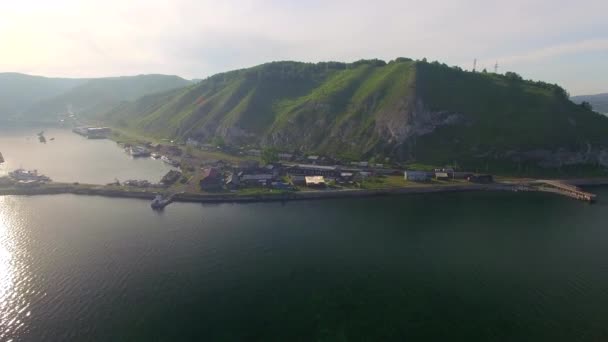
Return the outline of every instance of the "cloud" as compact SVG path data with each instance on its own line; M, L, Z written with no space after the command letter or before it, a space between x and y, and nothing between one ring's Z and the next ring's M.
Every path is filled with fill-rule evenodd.
M438 60L449 64L470 65L474 57L493 65L495 61L524 68L536 60L566 53L591 53L605 46L605 40L596 38L608 36L608 24L604 17L608 6L605 0L580 0L576 2L561 0L517 0L489 3L483 0L440 1L394 0L312 0L306 1L284 0L87 0L31 0L9 1L0 0L2 6L0 12L0 71L19 71L55 76L100 76L145 73L167 73L199 78L219 72L282 59L307 61L334 60L350 61L365 58L391 59L400 56Z

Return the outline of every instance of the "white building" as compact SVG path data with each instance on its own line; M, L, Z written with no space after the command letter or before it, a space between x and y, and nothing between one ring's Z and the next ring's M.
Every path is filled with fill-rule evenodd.
M408 170L404 171L404 180L409 181L426 181L430 179L431 177L432 176L428 173L424 171L419 171Z

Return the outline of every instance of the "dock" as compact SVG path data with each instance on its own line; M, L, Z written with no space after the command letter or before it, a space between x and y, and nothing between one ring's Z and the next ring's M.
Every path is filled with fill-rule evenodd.
M567 182L556 180L539 180L535 182L537 186L538 191L544 192L548 192L557 194L565 196L579 200L586 201L592 203L596 201L596 195L592 193L584 191L584 190L574 185L566 183Z

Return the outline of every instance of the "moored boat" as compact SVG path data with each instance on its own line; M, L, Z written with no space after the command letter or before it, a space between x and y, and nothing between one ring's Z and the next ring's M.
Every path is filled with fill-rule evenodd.
M171 157L166 156L162 156L161 159L164 162L174 167L178 167L180 166L180 162L176 160L169 158Z
M128 152L131 156L136 157L145 157L150 156L150 151L145 148L146 147L140 146L131 146L128 150Z
M156 196L152 201L150 205L152 209L157 210L161 210L172 202L172 198L171 197L165 198L161 195L156 195Z

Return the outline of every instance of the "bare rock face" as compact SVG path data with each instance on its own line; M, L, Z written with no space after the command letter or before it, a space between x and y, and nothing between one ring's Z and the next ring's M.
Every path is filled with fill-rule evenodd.
M399 107L391 111L381 113L376 121L376 130L379 135L387 140L399 144L405 142L410 138L431 133L440 126L465 124L471 124L464 114L447 111L430 111L424 104L422 100L418 99L410 102L405 99Z

